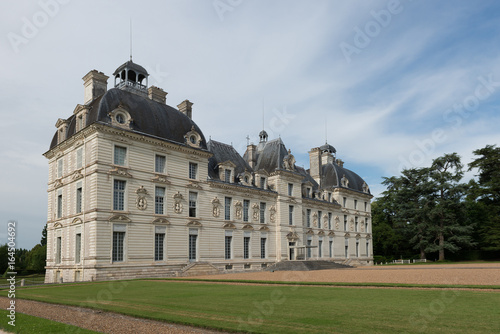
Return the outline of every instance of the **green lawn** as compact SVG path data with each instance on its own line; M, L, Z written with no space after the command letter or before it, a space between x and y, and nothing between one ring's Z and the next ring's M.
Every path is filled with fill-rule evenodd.
M39 334L66 333L91 334L99 332L81 329L75 326L65 324L45 319L19 313L16 314L15 328L7 323L11 320L7 318L8 312L5 310L0 310L0 328L10 333L35 333Z
M271 333L323 333L327 332L344 333L430 333L489 333L500 332L500 293L484 291L434 290L351 288L272 285L228 285L205 283L191 283L135 280L38 287L18 288L17 297L50 302L97 308L141 317L226 330Z

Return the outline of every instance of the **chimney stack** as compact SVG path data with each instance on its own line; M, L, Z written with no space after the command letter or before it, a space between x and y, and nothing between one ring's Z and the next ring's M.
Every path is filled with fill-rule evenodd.
M314 148L309 152L310 162L310 175L318 184L320 183L321 175L321 152L320 148Z
M109 77L102 73L96 70L92 70L83 77L84 83L84 104L87 104L96 98L106 93L107 89L107 80Z
M252 169L255 167L256 163L256 149L257 149L256 145L252 144L251 144L247 146L247 150L245 155L248 163Z
M178 107L179 111L183 113L191 119L192 119L192 107L193 103L188 100L185 100L179 104Z
M344 163L341 159L336 159L336 163L339 167L343 167Z
M151 100L162 103L162 104L166 104L166 95L169 94L162 89L155 86L152 86L148 88L148 95Z

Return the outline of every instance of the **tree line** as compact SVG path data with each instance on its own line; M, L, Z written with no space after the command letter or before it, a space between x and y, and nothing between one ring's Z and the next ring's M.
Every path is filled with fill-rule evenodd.
M15 258L16 268L15 272L20 276L38 273L45 273L47 246L47 233L46 226L44 226L40 243L36 245L30 250L20 248L15 250ZM7 244L0 246L0 273L3 273L4 278L9 270L8 269L8 247Z
M399 176L385 177L382 183L386 188L381 197L375 199L372 204L372 222L375 262L384 262L399 258L419 258L433 260L461 260L500 259L500 149L494 145L489 145L473 152L475 159L465 167L459 155L455 153L444 155L433 160L431 166L427 167L404 169ZM475 178L467 182L463 182L465 169L474 172Z

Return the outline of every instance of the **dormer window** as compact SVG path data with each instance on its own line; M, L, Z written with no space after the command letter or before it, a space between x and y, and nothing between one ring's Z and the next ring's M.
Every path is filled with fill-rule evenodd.
M261 189L265 189L266 179L265 177L260 177L260 187Z
M123 105L119 105L117 108L108 114L111 120L111 124L114 126L120 127L121 128L130 129L130 124L132 121L132 117L131 119L130 115Z
M58 130L58 144L65 140L68 126L68 121L60 118L56 123L56 125L55 125Z
M196 131L194 126L192 126L191 130L184 135L185 140L186 142L189 146L199 148L202 140L201 135Z
M123 114L121 113L117 113L115 117L116 121L120 124L124 124L125 122L125 118Z
M228 183L231 183L231 170L227 169L224 172L224 181Z
M311 188L307 187L306 190L306 196L307 198L311 198Z

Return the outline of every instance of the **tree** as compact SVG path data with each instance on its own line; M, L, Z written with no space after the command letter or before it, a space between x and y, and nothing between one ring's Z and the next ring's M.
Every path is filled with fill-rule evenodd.
M463 176L463 167L460 157L457 153L453 153L434 159L429 171L429 177L434 189L429 198L435 202L430 212L431 223L428 232L432 240L426 248L429 251L439 251L439 260L445 260L445 250L456 252L464 246L469 246L473 245L471 235L473 231L473 227L466 221L465 201L464 200L467 189L465 185L459 183Z
M47 225L45 225L42 231L42 235L40 243L41 246L46 246L47 242Z
M473 151L474 155L479 157L469 164L469 171L477 167L478 171L478 181L472 180L470 184L471 186L469 194L470 200L476 201L483 210L481 220L479 227L480 245L483 250L497 251L500 250L500 155L500 149L494 145L487 145L486 147Z
M46 245L44 246L37 244L30 251L27 255L26 260L26 269L29 271L33 271L37 273L43 273L45 269L46 259L46 254L47 250Z

